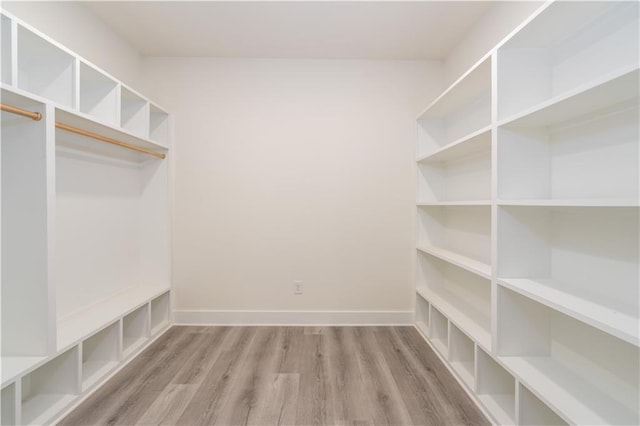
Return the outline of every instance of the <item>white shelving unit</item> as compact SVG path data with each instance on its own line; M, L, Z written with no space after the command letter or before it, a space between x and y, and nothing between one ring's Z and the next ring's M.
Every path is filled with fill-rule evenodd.
M116 322L87 339L82 342L82 389L87 390L97 383L109 373L118 366L121 357L120 330L120 323Z
M148 307L146 304L130 313L123 318L123 351L124 357L127 357L136 351L146 340L149 335L149 316Z
M580 424L640 424L640 288L640 56L640 3L620 2L548 2L440 96L417 119L417 301L416 324L496 423L530 425ZM430 308L429 332L424 332L424 307Z
M42 115L39 121L3 110L1 131L2 215L2 424L50 424L63 414L65 410L95 388L170 326L169 163L165 158L171 146L170 116L162 109L95 66L4 11L1 15L2 55L2 104ZM96 140L91 134L150 152L155 155ZM73 133L60 126L71 126Z

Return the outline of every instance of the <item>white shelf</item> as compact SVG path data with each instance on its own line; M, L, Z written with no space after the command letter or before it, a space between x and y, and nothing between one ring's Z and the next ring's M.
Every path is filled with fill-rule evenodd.
M456 253L449 250L434 246L427 246L423 245L416 248L420 251L428 254L450 263L484 278L491 279L491 266L488 264Z
M474 141L467 144L466 139L473 139L480 129L485 129L491 124L491 59L487 57L465 76L456 82L427 108L418 118L417 156L420 158L443 151L446 147L460 144L463 153L467 148L462 145L469 145L473 149Z
M1 14L0 19L0 48L1 58L0 81L5 84L13 84L13 55L12 42L13 38L12 29L12 21L7 17Z
M429 334L429 314L430 307L428 302L418 293L416 299L416 305L415 322L419 329L424 335L426 338Z
M530 204L532 200L548 205L593 205L638 204L640 189L640 177L638 173L640 161L640 132L638 124L639 109L637 97L631 101L596 111L592 114L573 117L570 121L554 126L513 128L503 127L498 129L498 198Z
M40 425L47 424L57 416L73 402L77 395L48 393L37 395L22 402L22 418L24 424L35 425Z
M638 410L640 366L640 351L638 347L610 335L504 287L498 287L498 314L510 320L498 322L498 355L502 363L518 377L522 383L542 398L542 400L571 424L638 424L640 417Z
M515 396L510 394L485 394L481 395L478 395L478 398L488 411L494 417L498 424L503 425L512 425L516 424L515 419Z
M561 426L569 424L551 409L528 389L520 383L519 388L519 415L518 424L525 426L556 425Z
M487 126L461 138L431 153L424 155L417 159L417 162L426 163L435 163L451 161L460 158L475 154L479 152L489 150L491 146L491 127Z
M545 396L545 403L564 414L572 424L594 425L599 424L607 425L614 424L622 424L627 425L638 424L638 413L616 402L606 389L599 389L582 378L574 374L563 364L548 357L501 357L500 360L512 371L520 377L522 382L541 395Z
M34 369L46 361L47 357L43 356L34 357L26 356L2 356L1 360L2 386L3 387L15 380L20 376Z
M148 101L125 87L121 87L121 127L138 136L146 139L149 137L150 123L150 105Z
M491 200L467 200L465 201L445 201L423 202L418 202L415 204L419 207L436 207L441 206L445 207L450 206L491 206Z
M80 69L79 83L80 89L80 99L79 110L83 113L95 118L95 119L113 126L119 125L118 116L118 83L101 72L84 62L80 62Z
M17 84L19 88L43 97L63 106L75 108L75 65L76 59L70 54L21 25L18 25L17 41L18 51L17 59L18 77Z
M640 207L640 201L637 199L630 199L618 198L614 199L600 198L594 198L592 199L535 199L513 200L499 200L497 203L498 206L519 206L542 207Z
M149 334L149 318L148 303L127 314L123 319L123 357L126 358L139 349L145 342Z
M444 357L446 360L448 353L448 327L449 325L446 316L430 305L430 340L433 345Z
M640 318L625 313L561 290L569 286L557 283L550 279L499 279L498 283L534 300L597 328L635 345L640 345L639 331L640 327Z
M120 323L117 322L100 331L82 342L82 389L87 390L104 377L114 368L117 366L121 357L120 350Z
M59 320L58 327L58 349L62 350L72 345L76 344L81 340L110 324L116 321L121 317L131 311L144 305L153 298L169 290L165 288L151 287L145 287L141 286L128 289L117 294L110 298L91 306L86 309Z
M418 172L418 180L417 197L419 202L439 202L485 200L491 198L491 145L482 145L481 148L470 154L462 157L456 157L450 160L441 162L417 162Z
M419 295L439 310L456 325L470 335L483 347L488 350L491 346L490 317L490 313L486 311L486 305L488 301L482 301L479 304L477 299L459 292L448 291L445 287L440 287L430 288L425 286L421 286L416 290Z
M167 147L170 137L169 117L168 114L155 105L151 104L150 107L150 131L149 139L157 142Z
M450 323L449 360L453 368L467 386L473 390L475 387L475 346L473 341L463 332L457 327Z
M550 126L606 109L626 101L637 101L640 86L638 64L614 72L593 82L551 99L528 109L516 115L501 121L497 125L513 128Z
M151 300L150 305L151 335L155 334L164 328L169 324L170 316L170 297L168 292L167 292Z
M501 207L498 211L498 243L500 248L497 261L497 274L504 283L509 284L568 314L635 344L638 342L638 320L640 316L638 259L640 242L640 209L627 207L526 207Z
M629 67L638 65L640 48L638 16L640 12L637 2L564 2L558 1L549 5L497 50L498 116L500 120L553 98L557 98L583 87L608 79L612 74Z
M515 412L516 403L515 396L515 389L516 383L514 377L489 355L483 350L477 349L477 394L479 399L491 415L497 420L498 424L507 425L511 425L515 424L516 417Z
M115 369L119 365L119 361L108 361L104 362L91 361L83 363L83 378L82 387L83 391L89 389L94 385L99 382L109 373Z
M458 109L471 101L490 86L491 78L491 61L490 57L485 57L478 62L456 81L437 98L418 116L418 120L429 117L437 117L446 115Z
M74 347L49 361L21 378L22 398L22 420L24 424L46 424L73 402L80 392L78 372L79 361L78 356L78 348Z

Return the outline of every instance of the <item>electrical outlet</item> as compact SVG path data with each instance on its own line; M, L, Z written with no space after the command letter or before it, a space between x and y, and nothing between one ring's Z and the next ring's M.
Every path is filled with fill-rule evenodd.
M303 281L298 281L297 279L294 283L293 294L296 295L302 295L303 293Z

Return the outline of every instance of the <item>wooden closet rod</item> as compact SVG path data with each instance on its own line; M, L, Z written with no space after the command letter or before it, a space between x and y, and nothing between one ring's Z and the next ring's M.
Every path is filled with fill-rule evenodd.
M42 114L35 112L30 111L20 108L4 104L0 104L0 110L19 115L38 121L42 119Z
M166 155L155 151L139 147L111 138L87 131L58 122L55 123L56 128L88 137L104 142L122 147L139 152L154 156L161 159L166 158ZM17 114L37 121L41 120L42 116L40 113L26 110L16 107L4 104L0 104L0 109L7 112Z
M70 126L59 122L54 123L57 128L70 132L95 139L100 141L119 146L132 150L154 156L158 158L162 159L166 158L166 155L155 151L139 147L114 139L94 133Z

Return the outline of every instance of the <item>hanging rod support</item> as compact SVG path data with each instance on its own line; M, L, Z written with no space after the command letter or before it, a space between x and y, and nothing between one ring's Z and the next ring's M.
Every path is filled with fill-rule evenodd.
M63 123L57 122L55 124L56 128L98 140L104 142L122 147L139 152L154 156L161 159L167 158L165 154L133 145L104 136L67 125Z
M38 112L34 112L30 111L20 108L4 104L0 104L0 110L30 118L36 121L40 121L42 118L42 114Z

